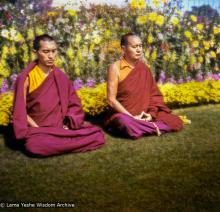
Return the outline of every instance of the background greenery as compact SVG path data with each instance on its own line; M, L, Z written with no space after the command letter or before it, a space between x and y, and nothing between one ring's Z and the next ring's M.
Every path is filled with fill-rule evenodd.
M127 7L121 8L104 5L92 5L88 8L82 5L78 10L66 10L63 8L51 8L51 0L43 1L17 0L15 4L4 1L0 2L0 78L3 79L14 73L19 73L34 57L32 53L32 41L35 35L47 33L55 37L60 45L60 56L57 60L57 65L64 69L68 73L72 79L79 77L85 81L89 78L92 78L98 82L106 78L107 65L120 56L120 47L119 43L121 35L130 31L135 31L142 37L145 50L144 57L154 73L158 81L161 72L165 73L167 78L184 79L188 77L194 77L199 73L205 74L209 72L219 73L220 35L219 15L214 9L210 8L208 14L204 15L197 11L204 11L195 8L190 12L183 13L181 10L181 0L154 0L151 6L143 0L131 0Z

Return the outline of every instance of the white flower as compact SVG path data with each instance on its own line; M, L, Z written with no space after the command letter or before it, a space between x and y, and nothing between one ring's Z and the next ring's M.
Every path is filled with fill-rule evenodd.
M5 38L9 38L9 31L7 29L3 29L1 33L1 36Z
M99 31L97 30L93 30L92 36L95 37L99 35Z
M83 38L86 40L90 39L90 38L89 34L85 34L87 35Z
M164 37L162 33L158 33L158 37L161 41L162 39L163 41Z

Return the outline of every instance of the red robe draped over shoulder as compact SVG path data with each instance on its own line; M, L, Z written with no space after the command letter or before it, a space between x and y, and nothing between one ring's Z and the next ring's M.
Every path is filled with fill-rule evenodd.
M33 69L37 62L33 62L25 69L22 72L19 76L16 82L14 95L13 124L14 132L17 139L25 139L26 143L25 145L28 151L35 154L46 156L63 153L64 152L83 152L98 148L104 144L104 135L100 128L84 122L84 113L79 99L73 87L71 82L68 78L62 71L55 67L40 86L26 96L26 104L24 100L24 84L29 72ZM27 114L37 123L39 127L28 127ZM63 129L64 122L68 122L69 130Z
M173 131L179 131L183 126L183 124L179 117L171 113L171 110L166 106L164 102L163 97L155 81L149 68L142 60L138 61L133 70L129 73L125 79L119 82L117 95L117 100L133 115L139 115L143 111L151 114L155 121L161 121L168 125Z

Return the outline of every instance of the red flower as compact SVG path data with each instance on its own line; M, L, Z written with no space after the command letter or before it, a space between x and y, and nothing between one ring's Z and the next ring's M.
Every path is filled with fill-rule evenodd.
M14 18L13 17L10 13L6 11L5 14L6 18L10 21Z

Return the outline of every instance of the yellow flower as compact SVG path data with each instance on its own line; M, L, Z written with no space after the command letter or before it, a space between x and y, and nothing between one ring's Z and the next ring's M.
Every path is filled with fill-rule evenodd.
M198 58L198 62L203 63L204 61L203 57L199 56Z
M218 46L216 52L218 55L220 52L220 43L218 43Z
M70 9L66 11L71 15L69 16L74 16L72 17L76 16L76 11L72 9Z
M162 0L162 1L165 5L168 1L169 0Z
M151 33L148 35L147 41L149 44L153 43L154 39Z
M170 62L175 62L176 60L176 51L173 51L173 52L170 59L172 61Z
M77 53L77 58L81 61L83 58L80 50L78 50Z
M137 24L141 24L139 25L144 24L147 22L147 16L145 15L141 16L138 16L136 22L137 20Z
M194 55L190 55L189 61L190 65L191 65L195 64L196 60L196 57Z
M38 27L36 27L36 35L40 35L44 34L44 33L43 29L42 29Z
M145 0L139 0L138 3L138 8L141 9L145 8Z
M105 38L110 38L112 34L110 30L105 30L104 34Z
M158 15L156 21L155 22L158 26L162 26L164 23L164 16L160 15Z
M135 9L138 8L138 4L137 0L131 0L130 4L129 4L131 9Z
M72 48L70 47L69 47L66 52L67 56L71 59L75 58L74 57L74 52Z
M192 35L190 31L185 31L184 33L185 37L186 37L191 40L192 40Z
M202 35L198 35L198 40L203 40L203 36Z
M103 19L98 19L96 23L98 25L96 26L101 26L103 22Z
M204 55L205 53L205 49L201 48L199 51L201 55Z
M177 14L182 17L183 17L184 13L183 11L179 10L178 9Z
M14 38L15 41L20 42L24 42L25 41L23 37L19 32Z
M181 44L183 44L183 46L189 46L188 42L185 41Z
M148 48L145 52L145 56L146 60L149 60L150 56L150 52Z
M204 30L203 29L203 24L200 23L196 25L197 29L200 31Z
M211 47L214 47L215 43L215 40L213 39L212 38L209 42Z
M2 49L2 50L1 54L2 53L1 57L3 58L1 59L6 59L9 51L9 49L5 44Z
M211 58L216 58L216 53L214 51L210 51L209 53Z
M56 66L61 67L62 67L62 65L63 63L61 58L57 56L55 60L55 62Z
M77 33L75 38L75 42L78 43L80 42L82 38L80 34L78 33Z
M157 18L157 13L156 12L153 12L149 13L149 20L151 21L155 21Z
M159 0L153 0L153 3L155 7L158 7L159 5Z
M179 24L179 19L177 17L173 17L171 20L171 23L175 26Z
M103 39L99 36L95 36L94 41L95 44L99 44L101 41Z
M204 48L207 50L210 48L210 43L207 41L203 41Z
M219 34L220 32L220 27L215 27L214 25L213 30L214 34Z
M151 56L152 61L155 61L157 57L157 49L154 49L154 50Z
M192 42L192 46L195 48L197 48L199 46L199 42L195 40Z
M29 40L33 40L34 36L34 33L32 29L28 29L27 33L27 37Z
M22 47L23 53L23 57L22 58L24 63L27 64L29 61L28 46L25 44L23 44Z
M50 11L46 14L50 17L55 17L58 13L55 11Z
M179 117L183 122L185 125L190 124L191 124L191 120L186 117L188 116L184 115L179 115Z
M165 61L168 61L170 57L168 56L170 55L165 54L163 57L164 62Z
M75 70L76 75L79 76L80 76L80 68L77 67Z
M36 57L36 55L32 50L31 52L31 56L30 54L31 61L38 59Z
M5 65L5 60L4 63L1 59L0 64L0 76L5 78L9 76L10 71L8 69L6 63Z
M112 54L115 53L121 53L121 49L119 40L114 40L110 42L102 49L102 54L107 55L107 56Z
M9 48L9 50L11 55L15 55L17 52L17 50L14 44Z
M196 22L197 21L197 17L193 15L190 16L190 17L193 22Z

